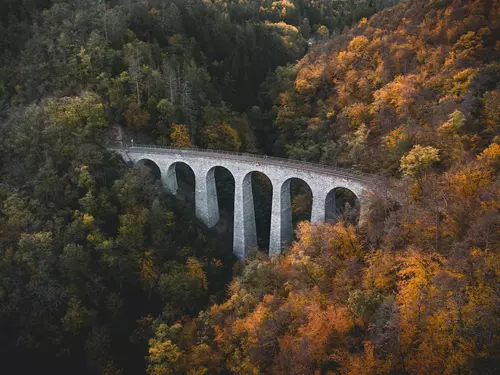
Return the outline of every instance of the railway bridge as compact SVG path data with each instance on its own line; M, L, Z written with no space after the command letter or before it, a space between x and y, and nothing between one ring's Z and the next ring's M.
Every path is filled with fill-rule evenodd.
M292 211L290 185L291 179L300 179L310 187L312 194L311 223L324 222L328 214L335 206L335 189L342 188L350 190L357 198L357 208L359 212L359 220L363 221L367 208L367 197L375 191L375 176L353 170L260 155L209 150L172 148L156 146L137 145L130 147L110 147L109 149L118 153L127 161L137 164L155 164L160 172L163 186L173 195L178 194L178 182L176 172L176 164L183 163L190 167L195 177L195 215L209 227L215 226L219 220L219 208L215 180L215 169L221 166L231 173L235 182L233 245L233 252L240 260L244 260L250 247L257 246L257 235L251 178L252 172L260 172L268 177L272 185L272 195L271 222L269 252L270 256L279 254L293 239Z

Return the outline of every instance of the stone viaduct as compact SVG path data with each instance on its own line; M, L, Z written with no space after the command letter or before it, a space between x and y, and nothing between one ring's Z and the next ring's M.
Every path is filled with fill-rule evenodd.
M312 203L311 222L325 222L327 210L335 204L335 188L348 188L358 199L359 216L361 222L367 210L366 197L374 191L375 185L374 176L354 171L315 164L258 155L208 150L170 148L140 145L131 147L110 147L111 150L121 154L125 161L136 163L152 162L160 169L162 185L172 194L177 195L178 187L175 165L179 163L186 163L192 170L195 177L195 215L209 227L216 225L219 220L219 208L214 173L216 167L223 167L231 173L235 182L233 249L234 255L241 260L245 259L248 249L257 245L257 237L251 177L253 172L261 172L269 178L273 187L269 256L279 254L293 240L293 232L290 183L292 179L300 179L310 187L313 199Z

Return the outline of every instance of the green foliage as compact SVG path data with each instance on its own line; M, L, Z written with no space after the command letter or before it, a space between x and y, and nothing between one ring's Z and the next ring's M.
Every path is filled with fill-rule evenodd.
M466 120L462 112L457 110L449 115L449 120L441 125L438 130L438 132L447 136L455 137L459 135L463 128Z
M241 146L241 141L238 134L236 130L232 128L228 123L224 123L219 125L207 127L204 131L203 136L203 142L206 148L218 150L235 151L239 151Z
M85 93L80 96L47 101L45 106L21 109L0 125L4 132L0 169L0 328L6 333L0 341L0 347L13 353L12 360L22 355L27 360L18 366L20 373L27 373L38 367L53 373L66 373L77 364L87 373L117 372L142 366L143 352L128 341L137 327L137 320L149 314L174 320L187 315L196 315L207 303L209 297L220 293L231 274L232 258L230 241L225 242L218 238L215 252L212 233L195 225L193 219L173 204L145 168L125 169L121 160L94 142L107 123L105 110L95 94ZM188 258L187 254L197 254L199 260ZM181 234L176 228L186 228ZM42 352L47 361L40 358Z
M234 1L171 0L149 1L60 0L56 1L4 1L0 6L0 273L0 350L5 354L4 368L15 368L17 373L149 374L388 374L497 374L499 346L498 173L500 166L500 125L498 1L410 1L380 12L397 1L292 0ZM347 224L323 225L299 224L297 240L281 258L268 259L261 254L233 268L239 276L229 284L233 262L230 234L207 230L189 213L189 204L169 197L147 167L127 168L120 158L101 147L107 140L127 142L132 138L139 142L270 154L333 165L355 167L393 177L410 176L416 183L408 188L398 181L389 180L387 196L363 197L367 220L359 230ZM258 229L269 227L270 185L263 178L255 199ZM295 213L309 207L310 198L302 192L293 201ZM219 179L218 191L232 191L232 179ZM353 202L351 196L338 194L337 203ZM222 212L231 206L223 196Z
M415 145L410 152L406 155L402 157L401 162L401 169L404 174L411 177L419 177L423 174L428 171L433 164L439 161L439 151L431 146L427 146Z
M365 321L369 321L372 316L382 302L383 298L379 293L371 291L367 293L363 293L363 291L356 290L349 293L347 304L349 309L356 317Z
M91 139L94 137L108 125L104 116L104 111L103 104L98 102L98 97L94 94L88 92L79 97L71 98L63 98L58 101L51 101L47 104L46 111L53 126L48 130L55 133L72 134L84 140Z

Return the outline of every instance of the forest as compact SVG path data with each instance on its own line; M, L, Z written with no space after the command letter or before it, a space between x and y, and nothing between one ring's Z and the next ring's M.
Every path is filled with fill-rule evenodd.
M0 349L3 373L134 375L288 374L292 375L499 374L500 365L500 0L0 0ZM254 153L353 169L377 175L385 181L385 193L370 196L366 220L358 225L343 214L330 223L310 224L311 196L306 186L292 186L295 240L282 255L268 258L270 186L261 175L252 180L259 245L243 263L232 256L232 196L234 189L226 175L216 176L223 223L210 230L194 216L192 196L194 180L185 169L176 171L187 192L179 199L168 194L150 167L132 166L105 146L132 140L143 144Z

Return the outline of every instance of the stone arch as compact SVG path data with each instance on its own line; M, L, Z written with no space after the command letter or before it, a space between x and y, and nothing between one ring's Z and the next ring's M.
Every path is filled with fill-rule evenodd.
M144 158L145 159L141 159L136 162L136 165L140 167L145 167L149 169L151 175L154 179L155 180L161 181L162 179L162 175L161 170L157 163L150 159Z
M276 255L281 253L293 240L294 228L295 224L304 219L311 220L313 197L312 190L309 184L302 179L294 177L292 177L279 184L279 190L274 193L272 205L272 221L271 232L270 255ZM307 201L306 217L301 217L293 213L293 207L292 203L294 198L298 197L300 200L300 194L306 194L305 198Z
M302 218L296 217L299 215L294 215L293 208L293 199L299 195L301 185L307 189L309 196L308 219L311 220L312 198L312 191L308 183L300 178L295 177L291 177L282 183L279 191L279 195L275 194L273 198L273 217L272 219L274 224L271 230L272 241L273 245L271 246L270 253L275 254L279 253L291 243L293 239L293 235L295 224Z
M166 176L163 181L165 186L170 193L186 200L194 204L195 178L195 173L190 165L182 161L176 161L168 166L166 173Z
M235 178L232 172L228 168L218 165L216 165L207 172L206 179L206 184L208 188L208 194L212 194L216 204L212 206L216 213L217 219L213 221L218 225L218 230L226 230L232 228L234 221L235 187ZM210 192L210 187L215 186L215 192Z
M334 223L340 218L352 223L355 224L359 221L361 208L360 205L360 199L353 191L348 188L342 187L336 187L327 194L325 202L325 222Z
M268 175L259 170L254 170L247 173L243 179L243 186L247 189L246 198L246 212L250 211L250 205L252 206L254 227L256 229L250 229L256 232L256 245L260 248L269 248L269 242L271 234L271 220L272 200L274 188L272 181Z
M284 182L281 189L283 194L283 189L287 183L290 195L290 199L292 211L292 222L294 226L299 222L306 220L311 221L312 205L313 196L311 186L304 180L297 177L293 177Z

